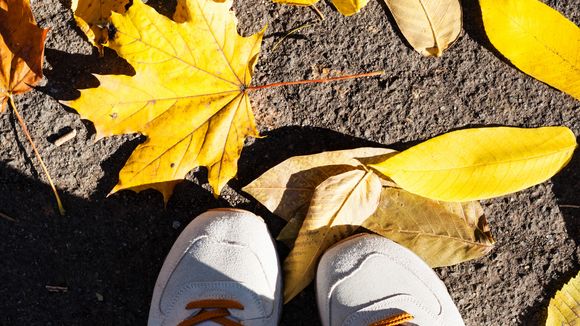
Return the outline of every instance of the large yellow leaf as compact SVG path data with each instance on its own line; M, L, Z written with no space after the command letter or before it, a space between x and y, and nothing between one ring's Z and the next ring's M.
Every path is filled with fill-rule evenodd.
M316 187L330 176L336 175L362 166L360 160L376 157L384 157L395 152L391 149L379 148L357 148L348 150L332 151L309 155L291 157L267 171L242 189L251 195L272 212L288 221L296 217L300 224L306 213L309 204Z
M379 207L361 226L399 243L408 248L423 259L432 267L448 266L480 257L488 253L493 247L494 241L489 230L482 208L478 202L453 203L447 202L440 202L412 194L404 190L388 187L382 189Z
M537 0L480 0L483 21L485 30L491 42L497 50L517 67L527 74L571 95L580 100L580 28L553 9Z
M92 120L100 137L128 133L141 133L147 136L146 141L137 147L120 173L118 183L112 191L147 186L162 190L167 188L162 183L183 179L188 172L198 166L208 166L210 183L216 195L237 172L237 163L246 136L258 136L246 89L249 85L260 47L263 31L247 38L237 35L235 15L230 9L232 1L216 2L209 0L179 0L180 10L187 10L189 19L182 23L177 23L159 14L139 0L135 0L129 10L124 15L112 13L111 20L116 32L109 45L131 64L136 72L135 76L98 76L101 85L97 88L82 90L80 99L65 103L78 111L83 118Z
M575 326L580 325L580 273L578 273L575 278L571 279L567 284L562 287L550 301L548 309L548 315L546 323L547 326Z
M518 191L542 182L550 178L568 163L576 146L576 139L572 131L565 127L549 127L529 129L505 127L467 129L452 132L431 139L393 156L380 163L369 165L394 180L399 186L408 191L422 196L438 200L459 202L496 197Z
M366 219L374 212L378 205L381 189L380 179L374 173L361 170L352 170L338 175L332 176L317 186L309 206L308 212L301 227L293 249L284 262L285 281L284 296L284 301L288 302L308 285L314 278L316 268L319 258L326 249L336 242L348 236Z
M73 10L75 19L79 27L87 36L90 41L96 46L97 46L102 55L103 45L108 43L108 30L106 27L108 21L111 16L112 12L125 13L125 7L129 2L129 0L72 0L71 5L71 9Z
M420 53L426 56L441 56L444 50L448 48L457 38L461 32L462 24L462 12L459 0L385 0L385 1L402 33L413 48Z

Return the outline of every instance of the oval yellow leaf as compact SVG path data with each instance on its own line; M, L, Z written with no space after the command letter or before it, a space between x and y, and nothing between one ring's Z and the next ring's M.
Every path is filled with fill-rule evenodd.
M305 288L314 278L317 264L322 253L334 243L352 234L360 224L374 212L379 203L381 188L381 183L378 177L370 171L358 170L352 170L329 178L317 186L309 206L308 212L301 227L292 250L284 262L284 302L288 302Z
M580 325L580 273L578 273L575 278L571 279L567 284L562 287L550 301L548 309L548 315L546 323L546 326L573 326Z
M518 191L542 182L550 178L568 163L576 146L576 139L571 130L565 127L548 127L528 129L505 127L458 130L433 138L391 157L380 163L369 165L394 180L397 184L407 191L436 200L461 202L495 197Z
M580 45L580 28L553 9L537 0L480 0L483 21L486 34L495 48L518 68L527 74L560 90L580 100Z
M462 24L462 15L461 6L458 0L385 0L400 30L412 47L417 51L425 56L441 56L444 50L448 48L457 38L461 32Z
M361 225L367 229L390 239L410 249L432 267L448 266L480 257L488 253L493 247L494 241L489 230L482 208L478 202L453 203L449 202L441 202L415 195L401 189L386 187L381 192L380 203L377 210Z

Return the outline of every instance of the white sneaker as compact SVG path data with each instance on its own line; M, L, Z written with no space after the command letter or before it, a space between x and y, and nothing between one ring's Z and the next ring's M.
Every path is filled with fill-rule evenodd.
M330 248L322 257L318 267L317 278L317 298L322 324L335 326L342 325L396 325L413 317L406 325L442 325L446 326L465 325L444 284L427 264L411 251L381 236L365 234L349 238ZM394 323L398 318L400 323Z
M165 260L155 286L150 309L148 325L169 325L242 325L277 325L281 306L281 283L279 263L272 239L262 219L250 212L234 209L218 209L204 213L194 219L179 236Z

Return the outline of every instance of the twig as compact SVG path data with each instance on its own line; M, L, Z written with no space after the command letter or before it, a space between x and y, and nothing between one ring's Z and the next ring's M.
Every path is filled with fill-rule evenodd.
M57 147L59 147L65 143L76 137L77 132L76 129L72 129L71 131L63 135L54 141L54 145Z
M17 222L17 220L13 218L8 215L1 212L0 213L0 217L10 221L13 222Z
M282 42L291 35L303 29L317 24L325 20L325 17L319 9L318 9L314 4L309 6L311 10L313 10L318 17L318 20L314 22L308 22L293 29L292 29L285 34L281 39L274 44L271 51L275 51Z
M560 207L565 208L580 208L580 205L574 205L566 204L562 204L564 205L559 205Z
M58 286L46 285L45 287L49 292L64 293L68 292L68 287L62 286Z
M32 139L24 121L20 115L14 102L12 95L9 95L9 102L16 116L19 123L32 147L35 154L40 163L41 166L48 180L56 199L59 211L62 216L65 216L65 211L55 186L49 173Z
M285 40L291 35L305 28L318 24L321 21L318 21L314 22L309 22L299 26L289 31L279 40L274 44L271 51L274 52L279 46Z

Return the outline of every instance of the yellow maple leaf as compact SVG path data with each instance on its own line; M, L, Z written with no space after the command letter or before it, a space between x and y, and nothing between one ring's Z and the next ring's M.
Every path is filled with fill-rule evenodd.
M108 31L106 25L113 12L124 13L125 11L125 7L129 2L129 0L72 0L71 5L71 9L73 10L75 20L80 29L86 34L90 42L97 47L102 56L103 50L103 45L107 45L108 41Z
M538 0L480 0L483 22L486 33L494 47L513 64L527 74L580 100L580 46L580 28L561 14Z
M168 195L167 182L183 179L189 171L198 166L208 166L209 182L216 196L237 171L237 162L246 137L258 135L247 92L260 47L264 30L250 37L241 37L236 30L236 20L231 8L232 0L219 3L209 0L179 0L176 16L180 24L159 14L140 0L136 0L125 14L113 13L110 19L116 33L109 46L134 67L136 74L132 76L97 76L100 82L99 88L82 90L79 99L65 103L93 122L100 137L130 133L140 133L147 136L146 141L137 147L120 173L118 182L112 192L124 189L140 190L147 186L157 189Z

